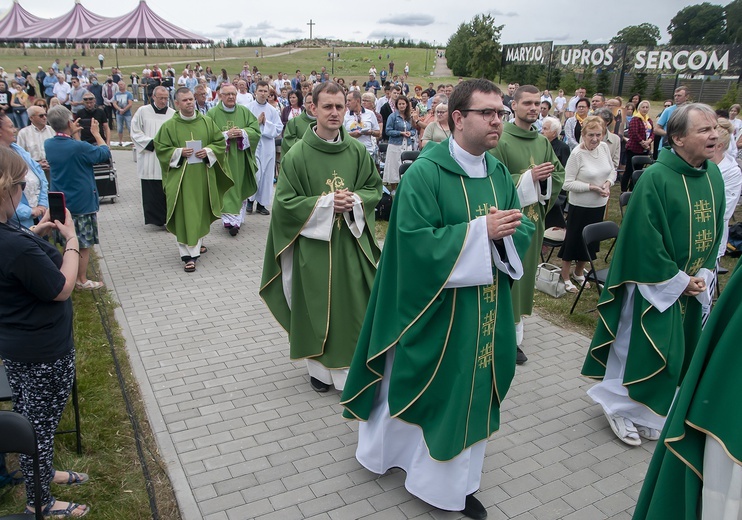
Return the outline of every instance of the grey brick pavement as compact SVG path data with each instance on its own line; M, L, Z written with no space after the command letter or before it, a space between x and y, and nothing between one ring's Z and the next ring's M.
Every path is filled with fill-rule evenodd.
M116 204L103 204L99 213L102 265L106 281L120 305L116 316L124 332L132 367L142 389L147 412L185 520L300 519L455 519L462 515L438 511L405 492L402 473L394 469L381 477L364 470L354 458L357 425L342 419L338 392L320 395L311 390L303 364L289 362L286 337L257 295L269 217L251 215L237 238L230 237L216 222L205 242L209 249L193 274L184 273L173 236L143 224L139 184L131 152L114 152L121 195ZM488 443L480 496L492 519L535 520L630 519L654 444L632 449L616 440L597 406L584 395L587 382L578 373L589 340L536 317L526 320L525 349L531 360L518 370L502 411L502 428Z

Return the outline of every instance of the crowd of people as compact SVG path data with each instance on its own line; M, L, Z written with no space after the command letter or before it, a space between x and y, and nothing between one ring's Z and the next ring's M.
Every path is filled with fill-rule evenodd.
M27 506L62 516L84 517L89 506L54 501L49 483L83 483L88 475L52 470L53 436L74 375L70 292L102 288L103 283L86 278L91 246L98 243L98 196L92 167L110 160L110 136L115 122L120 143L126 127L135 146L145 224L166 228L174 236L185 273L195 273L213 222L218 220L230 236L237 237L249 212L271 217L259 294L288 334L291 360L306 360L311 386L316 392L341 391L345 417L362 421L356 458L373 473L403 467L408 491L434 506L482 519L488 512L474 495L479 488L487 438L499 428L501 404L518 365L525 363L523 318L532 314L536 273L550 211L567 212L561 277L569 293L585 282L585 265L596 253L583 248L582 229L603 220L613 183L632 193L598 309L601 318L581 373L601 381L587 392L602 408L612 430L627 445L659 439L678 386L682 383L710 310L718 256L724 253L725 233L742 188L742 172L737 162L741 123L736 123L739 104L723 115L688 100L688 89L680 86L655 123L649 115L650 103L634 95L629 102L577 89L572 100L529 85L510 84L505 93L488 80L462 80L456 85L408 85L409 64L402 74L371 69L363 86L320 72L268 75L245 63L238 75L190 65L180 73L155 66L124 78L116 67L100 84L95 69L55 62L46 74L19 69L4 99L0 90L0 241L13 253L0 260L0 284L14 300L0 306L0 349L14 393L14 407L36 423L43 452L43 497L28 489ZM394 199L383 255L375 239L375 210L386 184ZM635 156L654 156L657 137L669 143L635 183L629 165ZM41 318L59 333L38 352L18 347L37 341L39 324ZM64 192L67 210L64 221L50 219L48 191ZM401 154L408 150L422 150L418 159L400 176ZM38 384L43 370L59 373L53 389ZM54 235L63 252L41 238ZM16 98L25 106L24 114L14 112ZM386 159L380 160L381 142L386 143ZM31 471L28 459L22 459L24 473ZM133 114L134 100L146 103ZM45 92L28 90L42 84Z

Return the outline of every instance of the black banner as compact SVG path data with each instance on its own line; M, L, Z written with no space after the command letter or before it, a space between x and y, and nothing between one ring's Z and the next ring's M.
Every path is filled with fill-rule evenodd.
M671 74L740 75L742 71L742 45L718 45L716 46L683 46L629 47L626 57L626 72L654 74Z
M552 60L552 66L557 68L571 70L583 70L589 67L595 69L620 70L623 64L623 58L626 45L622 44L601 45L597 44L589 44L587 45L558 45L553 47Z
M503 59L503 66L514 64L537 65L548 65L551 58L552 41L548 42L536 42L520 43L504 45L502 53Z

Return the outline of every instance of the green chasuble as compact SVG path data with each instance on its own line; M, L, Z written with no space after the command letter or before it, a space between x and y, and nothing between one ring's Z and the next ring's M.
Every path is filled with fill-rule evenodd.
M310 358L330 369L341 369L349 367L363 320L380 253L375 237L374 210L381 197L382 182L364 146L349 136L341 126L339 143L330 143L319 138L311 129L282 159L266 247L260 294L279 323L289 334L291 360ZM353 235L342 214L335 214L330 241L308 238L300 234L317 206L320 197L344 187L361 198L365 217L365 227L358 239ZM291 272L282 272L287 260L280 255L290 255ZM285 289L290 295L290 305L285 295Z
M284 157L291 147L302 138L309 127L316 122L316 118L310 118L304 110L300 115L289 120L284 128L281 144L281 156Z
M225 159L225 139L212 119L205 117L197 111L193 120L184 120L177 111L171 119L165 122L155 137L155 150L161 165L163 185L166 194L167 208L166 226L171 233L175 234L178 242L193 246L209 232L211 222L221 217L224 194L234 185L229 170L229 166ZM185 158L181 158L179 165L174 168L169 165L175 149L186 147L186 141L200 140L202 148L210 148L218 160L211 168L206 161L190 165Z
M739 371L742 366L742 350L739 345L742 334L742 308L739 295L742 290L742 269L737 268L715 306L704 329L686 375L654 452L634 514L634 520L654 519L697 520L700 512L705 444L708 434L722 445L726 454L735 464L742 465L742 414L738 414L742 388Z
M226 132L234 127L244 130L248 137L249 147L244 150L243 138L226 140L226 155L234 185L224 196L223 213L232 214L239 214L244 200L257 192L256 175L257 168L255 156L255 151L260 139L260 126L255 116L244 106L237 104L233 112L226 111L221 102L207 113L221 131Z
M654 285L668 281L682 271L694 277L701 268L714 269L724 223L723 218L725 206L724 184L718 166L708 160L702 169L693 168L667 147L661 151L657 162L645 170L633 193L622 223L606 283L598 304L599 320L581 375L597 379L604 378L609 351L617 332L627 283ZM630 398L645 405L660 416L666 416L675 394L690 361L701 331L702 306L695 297L683 296L661 313L635 290L631 332L623 384L627 387Z
M473 219L488 213L490 206L505 209L520 208L516 189L505 166L489 154L485 154L487 177L471 179L451 156L448 139L440 143L429 143L404 176L397 191L379 268L356 351L341 399L345 418L368 420L384 370L388 348L395 348L389 388L390 416L421 427L430 455L435 460L446 461L498 430L500 404L508 391L515 369L516 348L511 301L510 278L493 265L494 284L444 289L458 261ZM525 215L512 239L521 259L528 247L534 227Z
M520 183L521 175L536 165L548 162L553 164L551 196L545 206L537 202L522 208L523 213L536 225L533 239L523 261L524 267L524 276L515 282L512 289L513 311L516 323L520 322L522 316L532 315L537 265L541 262L540 256L545 228L545 217L559 196L565 176L564 168L554 152L549 140L534 129L526 131L511 123L506 123L498 146L489 152L502 161L510 172L517 187Z

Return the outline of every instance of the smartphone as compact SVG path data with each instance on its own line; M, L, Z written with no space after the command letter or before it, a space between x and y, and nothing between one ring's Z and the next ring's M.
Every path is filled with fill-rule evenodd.
M48 197L50 213L50 219L52 223L57 220L64 223L66 218L65 208L66 209L64 192L49 192Z

